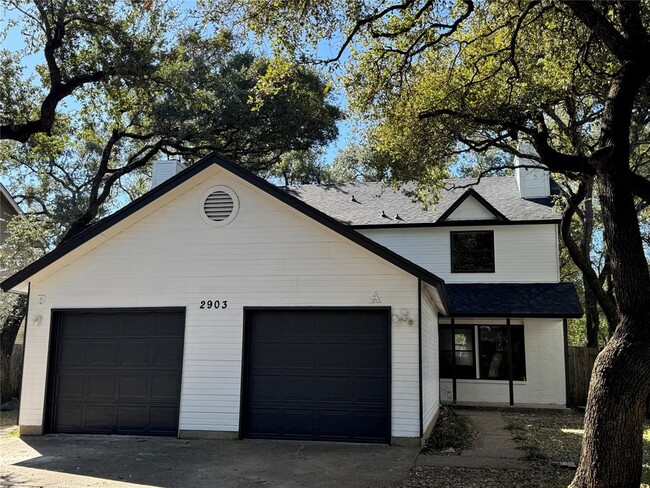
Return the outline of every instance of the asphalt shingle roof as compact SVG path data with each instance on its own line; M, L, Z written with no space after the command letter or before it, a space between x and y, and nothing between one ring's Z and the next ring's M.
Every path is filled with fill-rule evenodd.
M428 209L408 193L413 185L406 185L396 191L384 183L355 182L339 185L306 185L287 187L283 189L308 204L346 224L354 226L381 225L432 224L471 187L510 221L524 221L557 220L561 217L553 208L551 198L537 199L521 199L515 177L484 177L478 184L462 188L461 186L475 183L476 179L448 179L445 186L453 189L443 190L439 202Z
M452 316L462 316L487 317L491 316L508 317L541 317L578 318L582 316L582 308L574 284L569 282L558 283L507 283L449 284L445 285L450 304Z

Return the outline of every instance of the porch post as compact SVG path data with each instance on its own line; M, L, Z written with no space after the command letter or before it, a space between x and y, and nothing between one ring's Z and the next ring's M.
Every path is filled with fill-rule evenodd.
M507 349L508 357L508 363L509 385L509 402L510 406L514 406L514 395L513 374L512 341L512 337L511 322L509 317L506 320L507 329L508 345L508 351Z
M452 338L451 336L452 342L452 388L453 394L452 403L455 404L457 403L457 374L456 370L455 339L455 319L453 318L451 319L452 333Z

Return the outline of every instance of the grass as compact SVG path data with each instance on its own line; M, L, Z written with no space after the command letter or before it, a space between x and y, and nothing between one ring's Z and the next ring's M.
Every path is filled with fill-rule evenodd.
M439 453L443 452L453 454L459 454L464 450L471 448L474 442L475 436L475 430L467 417L459 415L452 409L448 407L442 407L440 416L424 448L425 453Z
M17 402L14 401L8 402L2 405L0 409L0 430L3 430L3 433L0 433L0 438L18 435L17 423L18 417L18 406ZM14 429L4 431L12 427L17 427Z
M577 465L579 461L583 432L583 415L578 413L552 412L518 413L504 412L503 417L512 433L514 439L522 449L527 450L527 460L544 463L571 462ZM642 487L650 488L650 426L646 424L644 432L644 445ZM572 475L574 470L568 470Z

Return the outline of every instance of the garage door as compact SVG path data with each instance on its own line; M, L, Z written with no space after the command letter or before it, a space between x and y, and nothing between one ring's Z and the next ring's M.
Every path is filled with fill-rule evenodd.
M95 433L169 435L177 435L179 408L184 328L184 311L177 309L138 310L123 311L105 310L58 312L54 317L48 395L49 430L53 432L74 433Z
M322 310L254 310L247 313L247 355L245 369L244 407L242 425L243 435L253 438L264 438L388 443L390 436L390 342L389 312L385 309L356 309L338 310L326 309Z

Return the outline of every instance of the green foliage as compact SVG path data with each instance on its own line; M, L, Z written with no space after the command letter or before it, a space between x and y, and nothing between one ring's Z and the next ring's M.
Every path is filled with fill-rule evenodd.
M284 155L280 161L273 166L266 176L273 180L277 180L279 184L286 186L305 184L331 184L336 182L333 178L329 167L323 163L322 159L319 154L313 151L293 151Z
M468 417L460 415L451 408L447 407L441 407L440 416L425 446L425 450L436 451L442 451L450 448L458 453L464 450L471 448L474 442L474 431Z
M43 255L45 251L47 237L50 233L46 223L38 216L17 216L6 222L6 237L0 249L0 280L4 279L23 268ZM0 329L5 324L17 301L17 295L0 292Z
M335 180L342 182L357 180L360 181L391 181L391 176L390 169L391 161L388 155L372 147L368 144L351 144L340 151L334 159L331 166L331 171Z

